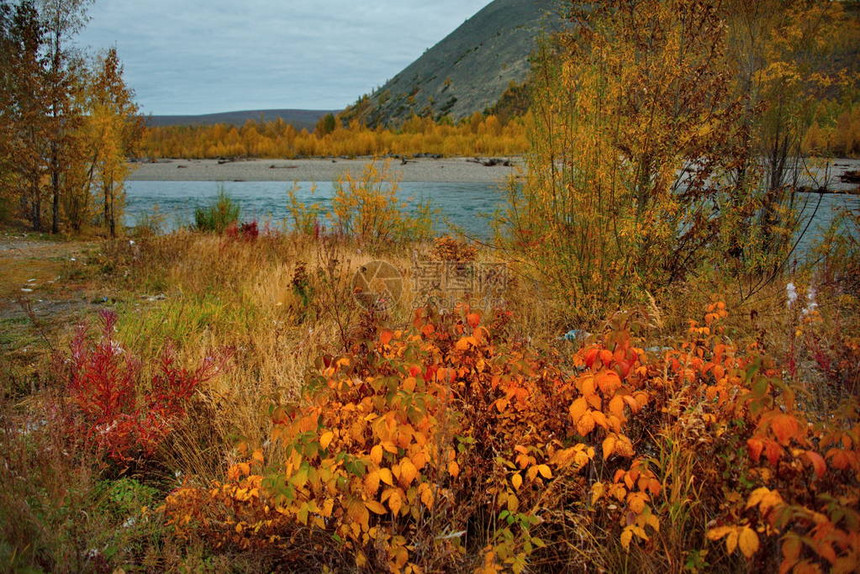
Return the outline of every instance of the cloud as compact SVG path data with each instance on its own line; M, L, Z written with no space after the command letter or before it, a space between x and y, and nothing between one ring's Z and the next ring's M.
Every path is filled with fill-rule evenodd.
M164 114L193 114L244 109L288 108L339 109L383 83L487 4L487 0L408 0L359 3L349 0L247 0L240 2L221 0L98 0L90 9L91 20L77 42L96 51L115 45L125 67L125 75L145 113Z

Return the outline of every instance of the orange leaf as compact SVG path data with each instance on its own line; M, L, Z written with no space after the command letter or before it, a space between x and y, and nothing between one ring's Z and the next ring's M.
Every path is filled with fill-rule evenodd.
M738 528L733 528L726 538L726 545L728 554L732 554L737 546L738 538Z
M616 389L621 386L621 380L616 372L608 369L604 369L595 376L595 382L606 397L614 393Z
M457 477L460 473L460 469L458 463L455 461L450 461L448 464L448 470L449 474L453 477Z
M747 440L747 445L748 453L750 457L754 463L758 463L764 446L763 442L761 439L753 437Z
M569 413L572 420L577 425L579 421L588 409L587 401L581 397L574 401L571 405L569 409Z
M603 496L605 489L604 483L597 482L592 485L592 495L591 504L593 505Z
M389 344L393 337L393 332L389 330L383 330L380 334L380 342L384 345L385 345Z
M581 436L586 436L594 429L595 423L594 419L591 415L589 410L582 416L576 424L577 431Z
M608 435L604 440L602 444L603 456L604 461L608 459L611 455L614 449L617 440L614 435Z
M363 530L367 530L369 523L369 514L363 502L359 500L353 500L347 504L347 515L350 520L362 526Z
M480 315L477 313L470 313L466 315L467 323L473 328L477 328L480 323Z
M588 397L594 394L596 388L594 380L594 376L590 374L586 374L577 380L577 387L584 396Z
M609 403L609 409L610 413L616 416L620 420L624 420L624 407L625 403L623 397L615 395Z
M421 500L427 508L432 509L434 502L434 496L432 490L428 484L424 483L419 489L420 495Z
M793 416L785 413L781 413L774 416L771 421L771 429L781 444L787 447L791 439L799 435L800 427L798 420Z
M327 431L321 435L320 440L320 446L322 449L326 449L332 441L334 437L334 433L331 431Z
M613 353L606 349L602 349L599 353L599 357L604 366L605 367L609 365L613 358Z

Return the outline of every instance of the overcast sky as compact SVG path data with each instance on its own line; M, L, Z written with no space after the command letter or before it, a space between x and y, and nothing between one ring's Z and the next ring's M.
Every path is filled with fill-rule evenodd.
M341 109L389 79L487 4L489 0L174 0L95 0L89 11L91 20L76 42L96 52L115 45L124 64L126 81L135 91L144 114L197 114L227 111L284 108L307 109Z

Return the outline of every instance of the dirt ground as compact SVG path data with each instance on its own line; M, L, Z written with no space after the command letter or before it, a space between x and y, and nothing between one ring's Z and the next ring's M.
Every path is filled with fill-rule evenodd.
M75 325L94 315L109 299L94 292L89 279L97 269L91 258L97 247L94 241L60 241L37 234L14 231L1 231L0 236L0 382L13 387L24 384L30 386L37 383L38 375L37 363L56 348L62 331L73 329Z

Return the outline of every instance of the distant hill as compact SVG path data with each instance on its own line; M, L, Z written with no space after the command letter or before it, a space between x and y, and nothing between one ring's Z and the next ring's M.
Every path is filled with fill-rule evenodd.
M259 110L237 111L200 115L153 115L145 117L146 125L150 127L156 127L186 125L198 125L207 126L221 123L230 125L241 126L248 120L258 120L273 121L280 117L284 122L292 125L298 130L304 129L313 130L319 118L331 113L338 113L338 110L302 110L280 109L278 110Z
M558 0L494 0L380 88L348 108L342 117L348 120L356 118L373 127L380 125L392 126L401 123L413 114L438 118L446 115L457 120L493 107L512 83L524 83L529 71L529 57L542 31L555 31L561 26L561 20L557 14Z

